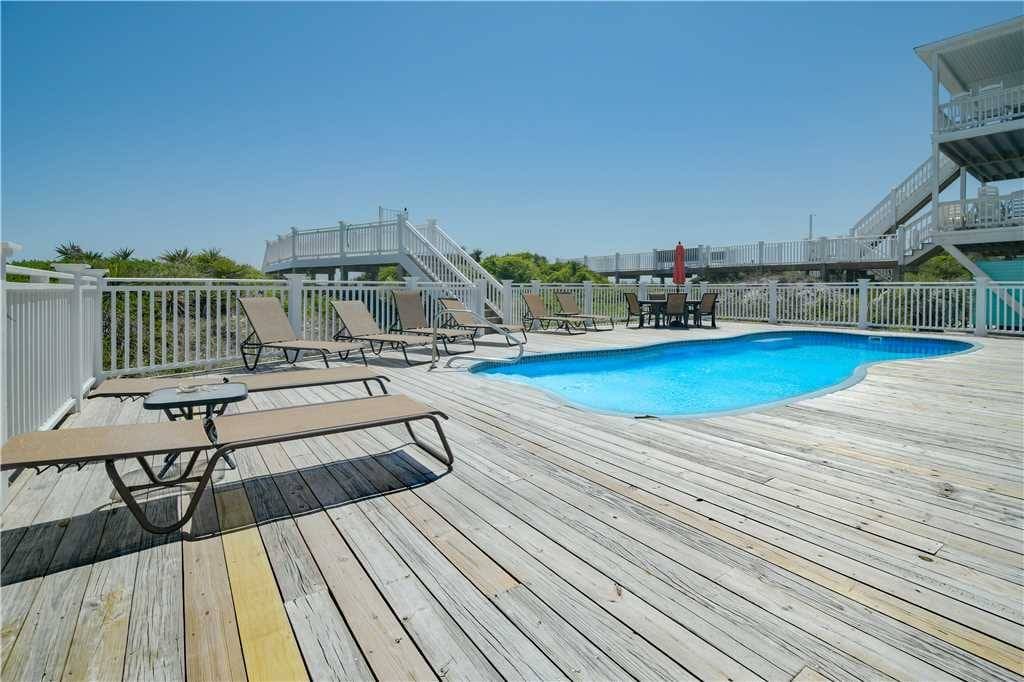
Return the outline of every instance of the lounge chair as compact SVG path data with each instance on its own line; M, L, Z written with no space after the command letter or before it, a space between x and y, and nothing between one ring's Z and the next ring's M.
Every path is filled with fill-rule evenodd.
M702 318L708 315L711 319L711 327L716 329L716 309L717 299L719 294L716 291L702 294L700 305L694 312L694 322L697 327L702 326Z
M495 327L507 334L521 333L525 344L528 340L526 330L522 325L508 324L496 322L489 324L479 321L475 314L464 306L461 301L455 298L447 298L442 297L437 300L447 313L446 324L452 328L486 332L491 330ZM512 341L505 336L507 345L513 345Z
M342 321L342 327L335 335L336 340L346 339L369 342L371 351L378 355L382 353L385 345L402 350L407 365L424 364L430 360L414 364L408 357L407 348L412 347L429 346L433 341L421 334L395 333L385 333L376 323L365 303L357 300L344 301L332 300L332 305Z
M51 466L61 469L103 461L112 485L143 528L152 533L169 533L179 529L191 519L219 460L234 452L237 456L255 452L257 446L403 423L414 443L451 469L453 455L438 418L446 415L406 396L386 395L342 401L258 411L206 419L28 432L13 437L5 443L0 470L36 469L40 471ZM154 525L133 495L138 491L179 486L184 484L195 484L191 500L178 520L170 525ZM158 479L147 460L148 455L192 453L180 477L165 481ZM150 483L127 485L116 467L118 461L135 458ZM410 423L427 419L434 424L443 452L416 437ZM201 475L190 475L204 451L212 451Z
M572 317L551 315L539 294L523 293L522 296L527 308L523 318L523 327L532 328L533 323L537 322L540 328L548 331L552 326L556 329L564 329L568 334L585 333L586 329L586 324L584 320ZM573 329L581 330L574 333Z
M668 293L666 297L666 301L664 309L665 321L665 325L670 325L673 319L679 320L681 327L688 328L688 311L686 303L687 293Z
M175 387L184 383L195 385L213 385L237 381L245 384L249 392L257 392L333 384L361 382L369 395L373 395L369 382L376 381L383 394L388 394L384 382L390 380L387 376L376 371L356 366L345 366L325 369L315 369L260 373L242 376L157 377L147 378L116 378L104 380L101 384L89 392L87 398L115 397L122 400L144 397L156 390Z
M589 322L591 326L587 328L592 331L609 331L614 329L614 322L611 316L587 314L580 310L578 302L573 294L566 292L557 292L556 297L562 310L562 315L583 320L585 325ZM599 328L599 322L608 325L605 329Z
M393 297L398 315L395 327L403 333L422 335L435 338L442 343L446 354L451 355L469 353L476 349L475 330L445 329L440 326L435 330L427 320L423 310L421 295L417 292L407 292L393 291ZM464 351L452 352L448 346L449 341L456 342L468 342L472 344L472 349Z
M365 366L366 360L364 350L366 344L353 342L317 341L299 339L295 333L279 300L273 297L240 297L238 300L253 330L240 345L240 351L245 367L249 370L254 370L258 364L264 348L281 349L286 361L294 365L304 351L320 352L326 367L329 367L328 354L337 353L340 360L347 360L351 352L358 351ZM251 365L249 361L250 355L255 355ZM289 355L289 351L294 352L294 356Z
M627 306L627 319L625 323L626 327L629 328L629 324L633 317L637 318L638 324L636 328L641 328L644 324L644 318L645 314L642 306L639 301L637 294L632 292L626 292L624 295Z

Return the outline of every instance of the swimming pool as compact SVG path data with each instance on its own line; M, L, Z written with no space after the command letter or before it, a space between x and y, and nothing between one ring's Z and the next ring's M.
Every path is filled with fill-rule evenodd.
M971 343L942 339L860 335L847 333L791 331L758 333L723 339L674 342L636 348L529 356L514 364L480 363L472 371L546 390L577 406L595 410L636 416L683 417L750 409L840 388L860 380L867 365L882 361L931 357L967 351L975 347Z

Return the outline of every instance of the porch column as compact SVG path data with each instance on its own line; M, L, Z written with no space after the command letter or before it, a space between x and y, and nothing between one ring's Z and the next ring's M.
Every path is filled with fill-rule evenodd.
M963 226L966 226L966 205L967 183L967 171L966 167L960 167L960 176L959 180L960 196L960 205L959 216Z
M503 322L510 323L513 318L514 300L514 292L512 279L504 279L502 282L502 307L501 314Z
M294 331L299 338L304 338L303 327L304 322L302 300L303 284L306 279L305 273L290 273L283 275L288 283L288 288L287 292L288 298L288 315L289 321Z
M57 272L69 273L73 276L72 284L73 288L70 309L70 347L70 368L72 393L70 397L75 401L74 412L81 412L84 361L83 347L85 340L83 320L82 275L91 268L89 264L50 263Z
M940 181L939 150L937 140L937 135L940 128L939 94L941 60L937 52L932 59L932 106L933 122L931 167L932 171L931 183L932 197L932 222L936 229L941 228L939 217L939 187Z

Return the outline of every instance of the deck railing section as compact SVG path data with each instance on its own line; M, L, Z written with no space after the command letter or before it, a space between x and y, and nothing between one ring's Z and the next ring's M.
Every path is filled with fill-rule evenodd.
M29 280L25 282L3 281L3 392L2 439L24 431L55 426L68 412L73 410L94 381L94 351L99 333L96 271L89 271L85 265L75 269L79 272L56 272L4 265L5 276L16 275Z
M953 132L1013 120L1024 116L1024 84L1005 88L994 88L956 98L939 106L938 132L943 133Z
M897 260L898 240L896 235L880 235L871 237L843 236L809 240L763 241L727 246L700 245L686 248L685 262L688 268L726 268L791 265L796 266L833 263L873 263ZM646 252L585 257L570 259L602 274L646 272L663 272L672 269L674 257L665 257L672 250L654 250Z

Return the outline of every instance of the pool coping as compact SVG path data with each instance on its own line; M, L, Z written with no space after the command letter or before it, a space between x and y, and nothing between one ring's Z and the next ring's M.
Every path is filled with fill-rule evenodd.
M681 415L661 415L639 414L599 409L579 404L553 391L524 382L498 378L502 381L544 394L564 406L591 413L633 420L686 421L755 412L823 396L846 389L860 382L867 377L869 368L875 365L896 362L936 360L974 352L984 347L982 341L944 338L930 333L915 337L933 340L957 342L967 344L968 348L936 356L901 359L876 360L858 365L844 381L819 389L765 403L726 410L721 410ZM581 351L563 351L525 355L515 364L544 360L588 357L646 351L663 347L687 344L708 344L747 337L791 333L813 333L846 336L858 336L915 339L905 333L893 332L877 332L870 330L832 330L813 328L786 329L749 332L715 338L675 340L617 348L594 349ZM484 360L467 367L467 371L472 374L481 374L490 367L508 367L508 362Z

